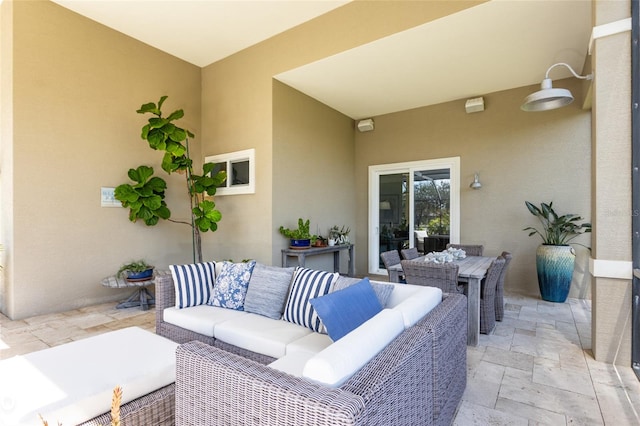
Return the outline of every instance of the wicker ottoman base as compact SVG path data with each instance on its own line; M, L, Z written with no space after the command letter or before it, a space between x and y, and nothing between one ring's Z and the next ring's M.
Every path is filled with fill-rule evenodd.
M175 383L171 384L121 406L120 426L141 426L145 425L164 426L175 426ZM79 425L82 426L106 426L111 425L111 417L110 413L106 413Z

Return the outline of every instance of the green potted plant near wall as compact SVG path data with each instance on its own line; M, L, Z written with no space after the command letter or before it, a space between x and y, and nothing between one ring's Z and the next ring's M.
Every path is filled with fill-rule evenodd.
M308 220L304 221L301 217L298 220L298 227L295 229L284 228L283 226L280 226L279 231L281 234L290 240L290 248L295 249L305 249L310 247L312 240L316 240L316 236L310 234L310 221Z
M134 182L119 185L115 190L115 198L121 202L123 207L129 208L129 221L134 222L141 220L148 226L155 226L161 219L190 226L192 233L194 261L202 262L201 232L215 232L222 216L213 199L218 186L226 180L226 171L213 172L215 165L211 163L204 164L202 175L195 174L189 151L189 138L196 137L190 131L177 126L175 121L184 117L183 109L179 109L164 117L161 108L168 96L162 96L157 104L152 102L144 104L136 112L140 114L151 114L147 123L142 127L141 138L146 141L151 149L163 152L162 168L168 175L175 172L185 176L191 216L190 221L171 220L171 213L165 201L165 192L167 185L164 179L154 175L154 168L142 165L128 171L128 177Z
M536 264L539 286L542 299L547 301L564 303L569 293L575 262L575 252L570 242L575 238L583 233L591 232L591 223L582 222L583 218L575 214L557 215L552 206L552 201L548 204L542 202L539 208L526 200L526 206L530 213L538 218L542 225L542 231L532 227L525 227L523 231L529 231L529 236L538 235L542 238L543 243L536 250Z
M118 278L122 278L131 281L135 281L139 280L150 279L153 274L154 266L150 265L144 260L137 260L126 263L121 266L116 275Z

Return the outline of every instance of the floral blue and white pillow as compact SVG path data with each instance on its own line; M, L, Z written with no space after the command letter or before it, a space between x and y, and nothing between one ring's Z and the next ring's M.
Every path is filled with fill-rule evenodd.
M240 263L234 263L226 261L222 262L222 266L220 272L216 277L213 289L208 305L237 310L244 311L244 302L252 272L257 261L253 260L252 261Z

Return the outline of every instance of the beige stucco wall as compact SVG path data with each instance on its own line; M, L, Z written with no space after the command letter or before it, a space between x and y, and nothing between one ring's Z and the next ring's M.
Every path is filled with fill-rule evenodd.
M298 217L310 220L311 233L327 237L327 230L334 225L355 229L356 210L354 164L355 160L354 139L354 123L352 119L301 93L279 82L274 80L273 133L273 168L287 173L277 173L273 181L273 216L286 219L274 225L295 228ZM308 257L306 266L319 269L332 270L334 258L330 255ZM280 259L281 249L288 245L288 240L280 235L272 244L272 257L277 265ZM345 251L341 256L341 272L347 272L347 257ZM296 265L296 261L292 258L290 264Z
M203 242L205 257L241 259L250 256L264 262L280 264L279 249L286 244L277 231L278 227L298 218L301 214L284 209L275 209L273 203L288 203L301 198L299 194L273 192L276 182L285 182L291 177L286 168L273 166L282 159L274 158L273 136L275 131L272 127L274 105L272 91L272 79L280 73L434 19L483 2L362 2L356 1L204 68L202 72L202 126L204 156L251 148L256 148L256 191L254 195L218 197L216 202L224 215L218 233ZM308 194L321 194L325 192L325 182L310 175L296 177L298 185L304 185ZM305 207L306 211L323 211L328 200L313 197ZM351 213L339 203L333 203L334 218L347 218ZM318 166L328 169L336 168L336 162L327 162ZM348 223L350 219L335 220ZM339 165L340 174L345 173Z
M186 226L164 223L155 228L130 223L123 208L100 208L100 187L113 187L128 181L127 170L141 164L152 165L160 172L161 155L149 149L140 138L140 129L147 119L135 112L142 103L158 100L161 95L168 94L166 109L184 108L187 116L181 123L200 136L200 69L80 16L48 1L15 1L13 5L12 26L13 55L11 64L3 64L13 75L11 100L3 90L2 103L12 108L12 134L3 134L3 163L13 163L12 181L3 177L2 230L7 260L2 311L15 318L65 310L127 296L129 291L104 288L99 284L102 278L115 272L121 264L132 259L144 258L159 267L191 259L190 232ZM188 210L182 177L169 177L168 203L176 218L187 217ZM199 154L199 138L191 149Z
M484 95L486 111L470 114L465 113L464 99L443 104L375 117L375 131L356 134L356 190L358 205L357 215L358 271L367 271L367 257L363 255L367 246L368 166L373 165L459 156L461 165L461 243L484 244L486 254L498 256L504 249L514 255L506 280L507 291L538 295L534 252L542 240L527 235L522 228L538 225L537 221L525 208L524 200L536 203L553 201L558 213L577 213L588 219L590 215L590 111L582 110L580 99L566 108L542 113L524 113L519 107L525 97L539 88L532 86ZM570 297L589 297L588 279L584 275L588 262L587 250L577 246L578 260ZM559 87L570 88L576 97L580 96L580 83L573 78L554 83ZM475 172L479 173L482 188L476 191L469 188ZM578 241L589 246L589 237L582 235Z

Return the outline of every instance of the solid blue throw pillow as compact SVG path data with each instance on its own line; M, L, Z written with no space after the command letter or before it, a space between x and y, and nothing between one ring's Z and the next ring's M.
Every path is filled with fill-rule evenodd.
M336 341L356 328L381 311L382 307L367 277L359 282L344 289L330 293L324 296L309 300L327 329L330 338L334 341Z

